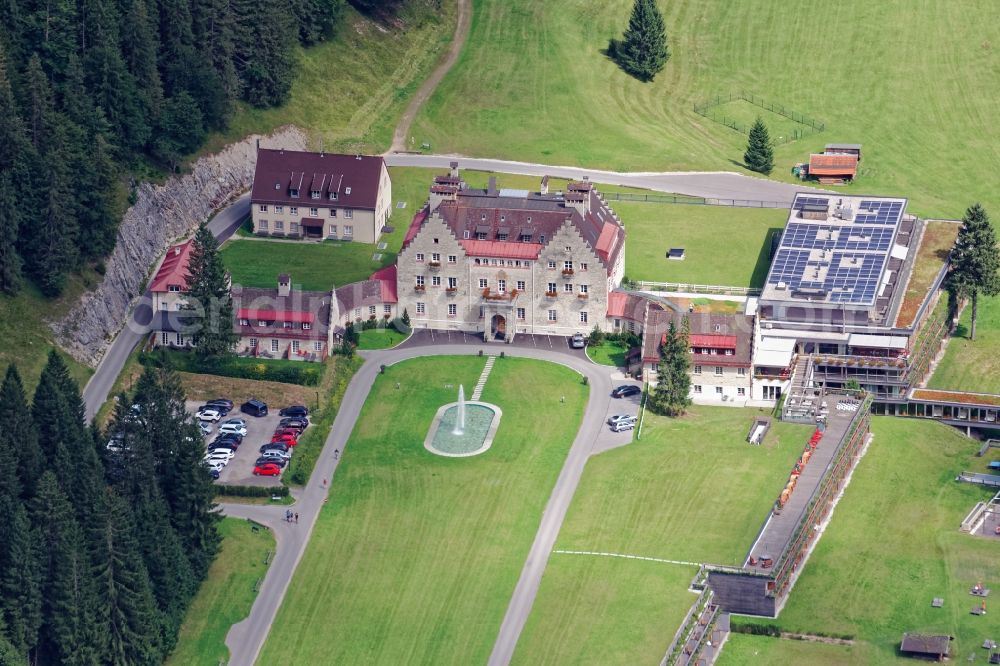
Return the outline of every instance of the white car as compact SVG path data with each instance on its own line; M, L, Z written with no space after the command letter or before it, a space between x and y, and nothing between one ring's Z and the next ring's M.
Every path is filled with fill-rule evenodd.
M636 419L636 417L632 415L624 414L620 414L609 417L607 421L608 425L613 426L619 423L626 422L630 421L634 423Z
M221 472L224 467L226 466L226 462L219 460L211 460L204 463L209 471L217 472Z
M227 461L236 456L235 451L227 448L217 448L210 451L206 456L207 459L212 458L225 458Z
M633 430L635 426L635 421L621 421L611 426L611 431L616 432L621 432L626 431Z
M198 412L197 416L200 421L211 422L213 423L219 421L223 416L217 410L211 409L205 409L199 412Z
M246 420L243 418L230 418L223 422L222 425L231 425L246 426Z
M586 345L586 340L584 336L580 333L576 333L571 337L570 344L573 349L583 349Z
M212 426L208 423L200 421L199 420L198 424L200 431L203 436L209 436L212 432Z
M245 437L247 433L247 428L243 425L225 423L219 427L218 432L221 434L226 434L230 433Z

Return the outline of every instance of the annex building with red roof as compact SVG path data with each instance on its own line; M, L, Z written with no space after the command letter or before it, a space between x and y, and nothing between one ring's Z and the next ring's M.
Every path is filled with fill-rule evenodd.
M480 332L486 339L510 340L518 333L566 335L608 327L609 296L623 278L625 230L619 219L590 181L570 182L564 192L549 192L544 178L537 191L498 188L494 177L485 189L470 188L459 175L457 163L453 163L450 172L436 177L431 185L427 206L416 214L407 232L396 265L398 309L407 309L413 327Z
M270 149L258 149L251 199L251 212L254 234L261 236L307 240L339 240L373 243L377 241L391 213L391 180L382 156L351 155Z

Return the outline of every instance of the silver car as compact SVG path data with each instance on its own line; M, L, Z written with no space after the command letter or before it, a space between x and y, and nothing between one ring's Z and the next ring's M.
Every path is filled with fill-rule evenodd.
M633 420L631 421L623 421L615 424L610 427L613 432L619 432L628 431L634 429L635 425L635 421Z
M620 423L626 422L630 422L635 423L636 417L632 415L624 414L617 414L619 415L614 415L608 418L607 422L609 426L614 426Z
M585 347L586 341L585 337L581 333L577 333L572 336L570 341L571 347L575 349L581 349Z

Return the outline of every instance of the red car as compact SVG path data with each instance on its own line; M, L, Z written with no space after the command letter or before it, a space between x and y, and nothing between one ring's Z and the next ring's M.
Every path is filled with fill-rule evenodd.
M285 444L292 447L296 446L298 440L294 437L289 435L276 435L271 438L271 443L280 443Z
M278 436L285 435L290 436L296 438L300 435L300 431L290 428L279 428L274 432L274 436Z
M272 463L264 463L254 467L253 473L254 475L273 476L279 476L281 472L281 468L277 465Z

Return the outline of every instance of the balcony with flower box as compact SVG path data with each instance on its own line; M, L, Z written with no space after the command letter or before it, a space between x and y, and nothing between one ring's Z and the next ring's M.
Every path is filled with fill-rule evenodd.
M453 296L457 293L458 289L457 287L447 287L445 290L446 295L449 296Z
M577 298L583 300L585 300L589 298L589 294L586 292L581 292L577 294Z
M427 286L418 284L414 286L414 290L419 293L421 293L425 292Z
M439 260L432 260L428 262L428 266L433 270L437 270L440 269L441 265L441 261Z
M553 299L558 297L558 292L554 291L548 291L544 293L546 297L549 298Z
M571 278L574 274L574 269L570 268L567 268L562 270L562 276L565 278Z
M513 301L518 296L519 292L516 288L508 292L495 292L490 290L490 288L485 288L482 292L482 299L489 301Z

